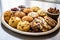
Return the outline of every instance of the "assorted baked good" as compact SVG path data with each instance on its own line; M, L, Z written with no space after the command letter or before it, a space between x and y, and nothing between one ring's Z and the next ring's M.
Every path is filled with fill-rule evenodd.
M56 26L57 25L57 21L53 19L47 15L47 12L36 6L32 7L28 7L20 6L17 8L13 8L10 10L5 12L4 15L4 20L12 27L22 31L29 32L45 32L50 30ZM50 11L50 10L49 9L49 11Z
M17 29L20 30L25 31L29 31L30 27L29 22L27 21L20 21L17 26Z
M32 17L35 18L39 16L38 13L34 12L31 12L27 15Z
M22 20L18 17L11 17L9 20L8 24L13 27L17 27L18 22Z
M51 13L57 14L60 13L59 8L58 10L55 6L55 8L49 8L47 11Z

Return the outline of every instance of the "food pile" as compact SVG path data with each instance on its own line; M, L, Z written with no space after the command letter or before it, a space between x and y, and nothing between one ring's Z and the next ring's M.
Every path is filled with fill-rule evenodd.
M20 6L17 8L13 8L10 10L9 10L4 13L4 20L12 27L22 31L29 32L45 32L50 30L56 26L57 25L57 21L56 21L47 15L47 12L36 6L32 7L27 7L20 5L22 6Z
M55 6L55 8L50 8L49 7L48 12L56 14L60 13L59 8L58 10Z

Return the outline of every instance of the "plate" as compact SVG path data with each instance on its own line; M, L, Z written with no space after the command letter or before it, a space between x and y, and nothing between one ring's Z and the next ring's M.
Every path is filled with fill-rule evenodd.
M5 26L6 27L11 30L18 33L17 33L24 34L24 35L32 35L32 36L46 35L49 34L55 31L59 28L60 25L59 24L60 24L60 16L58 17L58 22L57 25L54 28L46 32L38 32L38 33L32 33L32 32L24 32L24 31L21 31L14 28L13 28L6 23L4 19L4 13L2 14L2 22ZM30 3L33 3L34 4L36 3L38 7L38 5L40 5L41 2L38 2L38 1L30 1ZM29 5L29 6L33 6L32 4ZM34 5L35 7L36 5ZM39 3L39 4L38 3ZM27 5L28 6L28 5ZM6 10L5 10L6 11Z

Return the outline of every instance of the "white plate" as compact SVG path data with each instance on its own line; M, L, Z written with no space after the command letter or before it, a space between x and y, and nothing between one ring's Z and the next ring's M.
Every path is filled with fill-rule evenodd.
M52 29L46 32L38 32L38 33L26 32L20 31L14 28L13 28L6 23L4 19L4 12L2 15L2 22L5 26L6 27L13 31L21 34L30 35L36 36L40 35L44 35L49 34L55 31L59 28L60 24L59 26L60 22L60 17L58 17L58 22L56 26ZM39 5L40 5L41 2L35 1L30 1L31 4L28 6L34 6L32 5L36 6L36 5L34 5L36 2L37 6ZM32 3L33 3L34 4L32 4ZM38 4L38 3L39 3L40 4ZM6 10L5 9L5 11L6 11Z

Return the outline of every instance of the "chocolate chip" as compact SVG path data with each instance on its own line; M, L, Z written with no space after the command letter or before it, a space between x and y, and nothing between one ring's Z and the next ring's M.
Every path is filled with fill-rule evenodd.
M14 21L11 22L14 23Z

